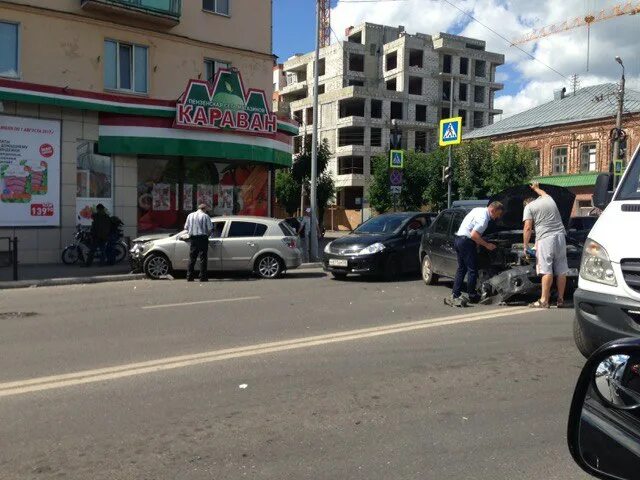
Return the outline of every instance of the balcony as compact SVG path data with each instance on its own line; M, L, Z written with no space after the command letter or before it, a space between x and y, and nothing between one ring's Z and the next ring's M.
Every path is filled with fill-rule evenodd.
M124 16L130 19L144 22L166 27L173 27L179 24L181 15L182 0L81 0L81 5L84 10L96 12L113 16L116 18L119 16Z

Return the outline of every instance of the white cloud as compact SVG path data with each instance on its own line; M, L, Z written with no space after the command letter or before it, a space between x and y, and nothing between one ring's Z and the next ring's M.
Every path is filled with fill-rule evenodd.
M619 81L620 69L613 56L619 55L625 60L628 88L640 89L640 56L638 52L638 33L640 29L640 15L618 17L593 24L590 33L589 71L587 73L587 28L581 27L521 45L522 49L535 55L538 61L534 60L480 24L482 23L509 39L515 39L537 28L585 14L590 10L596 12L613 7L618 0L539 0L449 0L480 21L472 21L465 15L442 0L381 1L377 3L346 3L340 0L332 10L332 24L336 33L342 36L346 27L366 22L395 26L403 24L409 33L418 32L432 34L442 31L456 33L485 40L488 50L505 54L507 64L498 70L498 80L517 92L510 94L498 94L495 107L504 109L505 117L552 99L554 89L566 86L569 90L571 74L579 74L582 87L599 83Z

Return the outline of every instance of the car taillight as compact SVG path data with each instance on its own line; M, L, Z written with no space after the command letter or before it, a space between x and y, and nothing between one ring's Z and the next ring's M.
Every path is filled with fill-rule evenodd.
M283 243L289 247L289 248L294 249L297 247L297 243L295 238L291 237L284 237L286 238L282 238Z

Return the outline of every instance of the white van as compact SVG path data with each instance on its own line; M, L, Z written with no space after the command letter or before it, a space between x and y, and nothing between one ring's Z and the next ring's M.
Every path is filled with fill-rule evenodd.
M600 174L597 180L593 200L594 205L604 211L590 232L585 243L581 264L578 288L574 295L575 315L574 336L577 347L583 355L588 356L603 343L623 337L640 336L640 150L639 146L613 195L609 190L612 178L611 174Z

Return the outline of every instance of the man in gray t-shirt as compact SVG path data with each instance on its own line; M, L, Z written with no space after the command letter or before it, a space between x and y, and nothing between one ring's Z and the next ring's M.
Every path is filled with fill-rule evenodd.
M565 230L560 213L553 198L541 189L535 182L530 188L540 196L536 199L530 198L526 200L523 217L524 225L523 242L526 256L532 231L535 227L536 266L538 275L542 275L542 289L540 299L529 305L535 308L548 308L553 277L555 272L558 293L557 304L560 308L564 306L564 295L566 284L566 276L568 269L566 250Z

